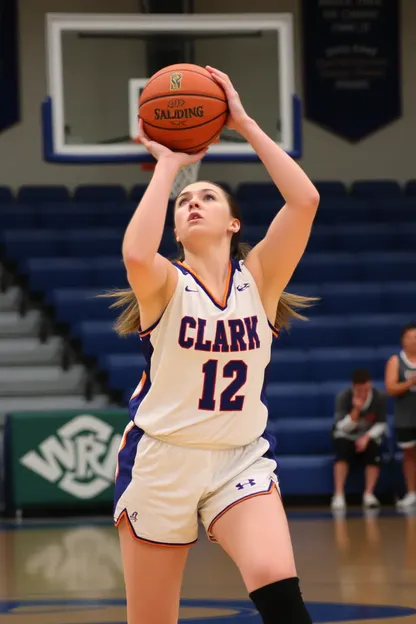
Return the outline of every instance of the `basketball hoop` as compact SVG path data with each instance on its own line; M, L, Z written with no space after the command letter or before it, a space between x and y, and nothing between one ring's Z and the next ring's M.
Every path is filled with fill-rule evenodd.
M170 199L175 199L186 186L197 181L201 162L198 162L180 169L173 183L170 195ZM152 161L150 162L144 162L140 163L140 167L143 172L149 172L153 174L156 165L156 161Z

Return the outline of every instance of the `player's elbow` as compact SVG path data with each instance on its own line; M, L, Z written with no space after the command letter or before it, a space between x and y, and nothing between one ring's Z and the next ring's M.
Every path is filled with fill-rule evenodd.
M143 248L139 249L131 249L127 248L123 250L123 260L126 267L128 269L138 268L147 266L154 259L154 255L147 250Z
M308 209L315 212L317 211L320 201L320 196L318 190L313 186L308 192L304 200L304 205L305 209Z

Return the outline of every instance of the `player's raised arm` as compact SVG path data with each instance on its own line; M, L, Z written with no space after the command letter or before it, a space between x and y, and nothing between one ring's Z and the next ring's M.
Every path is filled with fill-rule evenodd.
M140 120L138 137L143 145L157 160L152 178L125 232L122 247L123 258L127 271L128 280L139 302L147 299L163 288L167 283L170 275L173 280L176 273L171 263L158 253L164 227L170 192L175 178L180 168L200 160L207 150L191 155L180 153L174 153L167 148L147 138Z
M230 114L227 126L236 130L249 142L257 154L284 198L285 204L275 217L265 237L251 252L246 262L247 267L254 273L262 294L267 298L278 299L291 277L305 250L319 202L319 195L314 185L300 167L269 137L261 129L245 112L238 95L227 75L213 68L209 67L213 77L220 83L227 95Z

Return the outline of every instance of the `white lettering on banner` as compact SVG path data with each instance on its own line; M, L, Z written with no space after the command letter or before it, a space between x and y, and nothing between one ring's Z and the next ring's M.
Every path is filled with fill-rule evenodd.
M120 445L122 436L114 431L113 427L95 416L86 414L77 416L58 429L55 436L49 436L39 445L38 450L32 450L25 454L20 460L23 465L48 481L56 484L60 489L77 498L85 500L96 497L112 484L117 460L117 452Z

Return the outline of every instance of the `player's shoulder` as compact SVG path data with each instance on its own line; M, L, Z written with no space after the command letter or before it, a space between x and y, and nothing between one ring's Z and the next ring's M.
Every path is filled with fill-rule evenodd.
M352 399L352 391L351 387L345 387L338 391L336 397L339 402L344 402L351 401Z
M389 365L398 365L401 358L401 354L400 353L396 354L392 354L388 359L386 364Z

